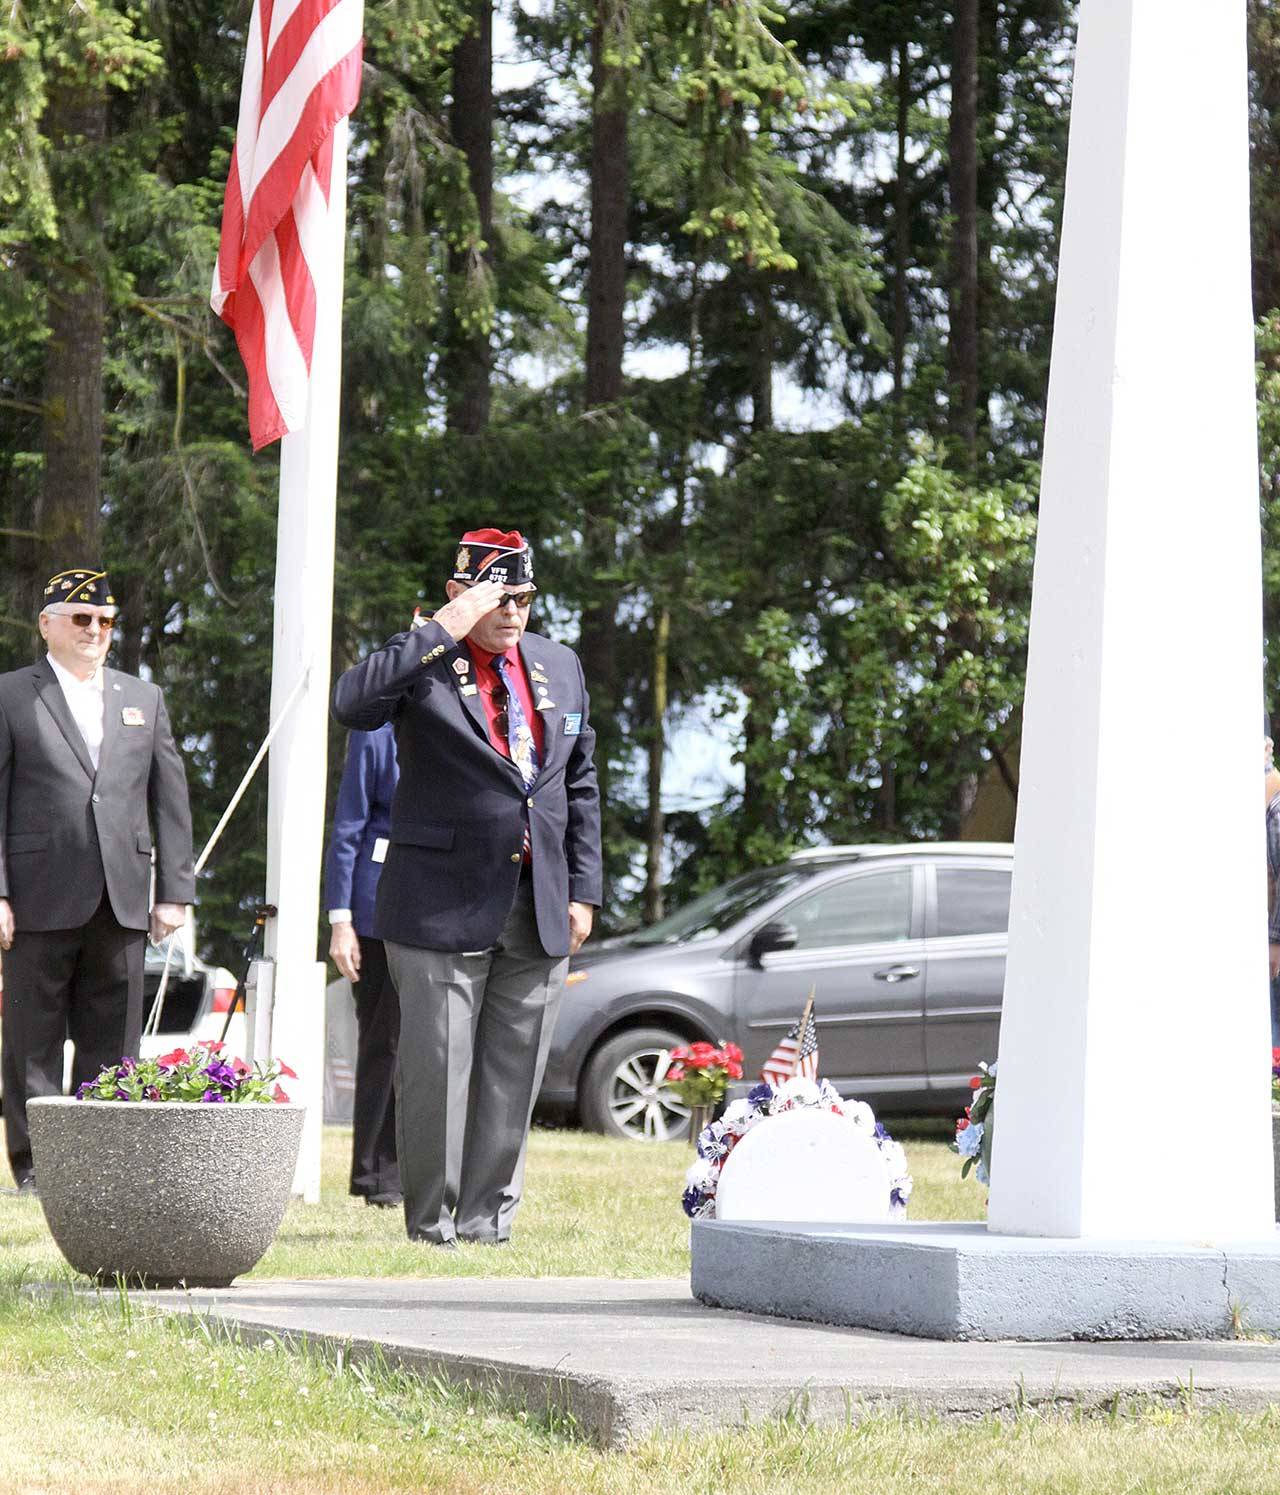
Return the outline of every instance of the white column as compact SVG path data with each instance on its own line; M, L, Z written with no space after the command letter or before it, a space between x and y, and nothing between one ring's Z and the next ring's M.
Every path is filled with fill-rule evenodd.
M1082 0L1038 540L989 1220L994 1232L1195 1242L1270 1235L1273 1229L1262 775L1261 581L1248 208L1245 0Z
M310 1203L319 1200L324 1052L324 964L316 959L325 803L341 357L341 327L348 125L345 119L334 128L332 173L324 261L311 264L317 275L317 310L306 427L282 438L277 551L271 712L275 721L304 672L309 672L306 688L288 714L270 751L267 898L279 911L265 929L265 954L274 960L271 1051L299 1074L286 1088L308 1107L294 1189Z

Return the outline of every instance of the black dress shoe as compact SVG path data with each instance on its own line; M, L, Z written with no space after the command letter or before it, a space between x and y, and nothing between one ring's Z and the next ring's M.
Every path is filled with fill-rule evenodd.
M378 1194L368 1194L364 1196L366 1205L382 1208L400 1208L403 1204L403 1196L398 1193L380 1193Z
M26 1172L16 1179L17 1193L31 1197L38 1197L39 1193L34 1172Z

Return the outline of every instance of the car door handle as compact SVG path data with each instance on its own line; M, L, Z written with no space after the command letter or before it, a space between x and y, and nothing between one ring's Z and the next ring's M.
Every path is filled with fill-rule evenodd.
M920 973L918 968L909 965L899 964L874 972L874 979L892 983L896 983L908 979L918 977Z

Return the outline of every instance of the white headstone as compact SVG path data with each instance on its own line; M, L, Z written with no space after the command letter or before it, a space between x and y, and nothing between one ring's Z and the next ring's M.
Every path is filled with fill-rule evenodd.
M874 1140L845 1117L806 1108L761 1120L737 1145L722 1168L716 1199L716 1219L726 1221L873 1222L889 1218L890 1186L887 1170Z
M1087 0L1081 5L1034 586L1007 976L995 1112L989 1227L997 1233L1186 1242L1257 1238L1273 1233L1262 774L1262 602L1250 263L1245 0Z

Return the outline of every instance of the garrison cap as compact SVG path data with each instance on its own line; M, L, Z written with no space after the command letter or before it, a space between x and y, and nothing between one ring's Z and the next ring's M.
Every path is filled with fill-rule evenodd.
M517 531L505 532L490 528L467 531L461 538L456 556L452 580L473 583L484 580L491 580L507 585L530 585L533 580L533 566L531 550L527 541Z
M115 607L116 603L107 574L104 570L94 567L82 567L59 571L50 578L43 591L42 610L55 603L74 603L94 605L100 607Z

